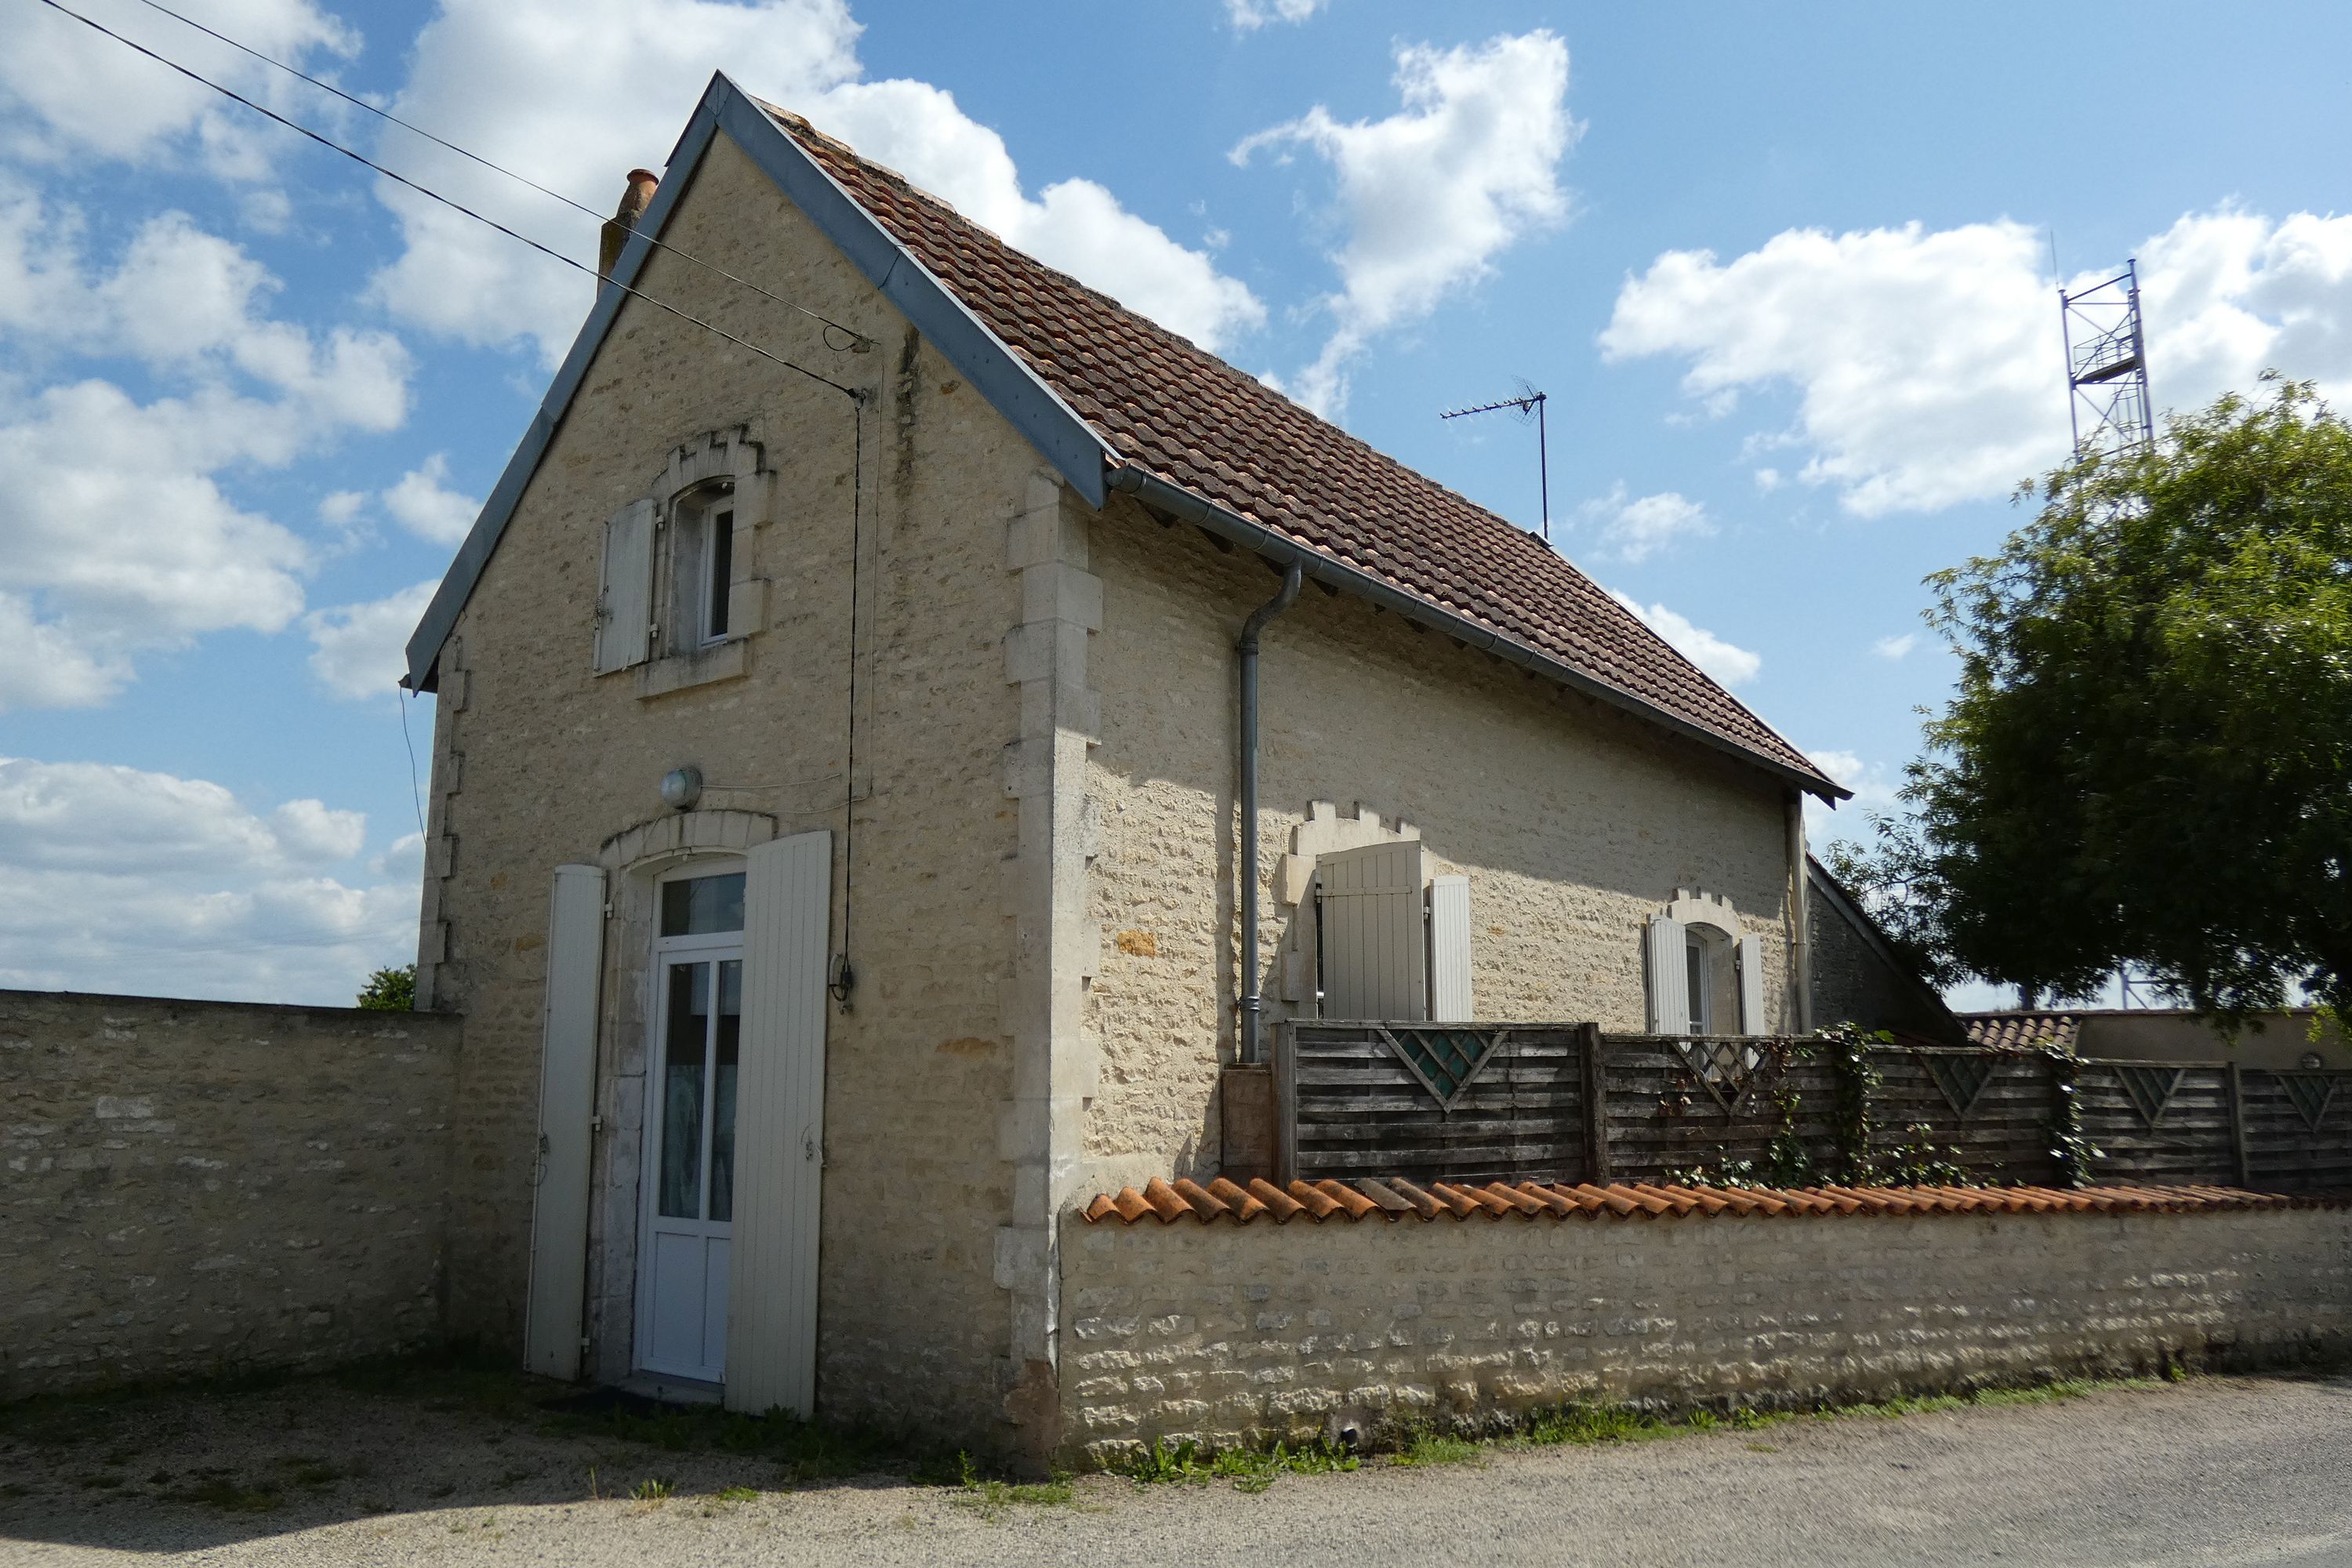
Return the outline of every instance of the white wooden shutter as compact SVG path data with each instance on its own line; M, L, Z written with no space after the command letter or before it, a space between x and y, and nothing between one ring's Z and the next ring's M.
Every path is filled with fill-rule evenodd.
M1418 840L1401 840L1330 853L1318 858L1325 1018L1354 1020L1422 1020L1428 1017L1422 847Z
M829 931L832 876L830 833L820 830L772 841L749 852L745 894L744 964L725 1394L727 1407L757 1414L782 1406L805 1418L814 1412Z
M1752 934L1741 936L1738 943L1738 962L1741 1033L1748 1035L1761 1035L1768 1032L1764 1012L1763 965L1759 938Z
M1691 1016L1687 963L1687 928L1682 923L1664 917L1653 917L1647 923L1644 933L1648 989L1648 1031L1655 1035L1682 1035L1689 1032Z
M547 942L539 1137L536 1150L530 1263L526 1313L526 1366L540 1374L571 1381L580 1374L587 1239L590 1163L605 886L604 871L593 866L565 865L554 871Z
M651 631L656 508L652 500L640 499L625 505L606 524L594 648L594 669L601 674L633 667L647 659Z
M1429 1018L1440 1022L1471 1022L1474 1017L1471 991L1471 915L1468 877L1462 875L1433 876L1428 889Z

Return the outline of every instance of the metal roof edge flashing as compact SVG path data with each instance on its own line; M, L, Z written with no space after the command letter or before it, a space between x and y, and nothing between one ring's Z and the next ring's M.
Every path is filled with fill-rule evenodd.
M1094 508L1105 502L1104 473L1113 456L1096 431L824 167L757 100L719 72L705 100L729 135L895 308L898 310Z
M400 683L417 692L436 689L438 658L505 529L628 296L623 289L599 279L596 299L542 400L406 645L407 671ZM657 236L709 146L719 124L706 96L676 143L653 199L637 222L613 270L614 282L632 286L654 249L650 237Z
M1851 791L1783 764L1456 614L1222 507L1137 465L1114 462L1109 468L1109 489L1134 496L1252 551L1279 568L1297 561L1307 577L1349 593L1584 694L1746 763L1830 803L1851 797Z

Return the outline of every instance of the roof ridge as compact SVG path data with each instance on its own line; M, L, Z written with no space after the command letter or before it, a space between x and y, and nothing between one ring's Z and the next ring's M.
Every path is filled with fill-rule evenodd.
M1527 530L1297 403L1285 392L1098 289L1045 263L800 116L752 99L779 129L851 186L865 181L869 199L846 192L1024 363L1056 389L1118 464L1144 472L1211 506L1386 583L1513 646L1565 664L1596 685L1832 795L1845 794L1798 747L1565 554ZM909 197L952 227L928 230L913 212L881 210ZM1059 315L1038 290L1065 291Z

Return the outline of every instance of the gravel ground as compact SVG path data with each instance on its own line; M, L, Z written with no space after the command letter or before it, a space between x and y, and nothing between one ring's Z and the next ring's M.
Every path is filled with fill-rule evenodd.
M1026 1563L1411 1565L1443 1563L1672 1564L2352 1564L2352 1381L2209 1378L2172 1386L2105 1390L2063 1403L1783 1423L1624 1446L1484 1450L1474 1462L1420 1469L1375 1463L1351 1474L1284 1477L1264 1494L1084 1477L1063 1503L990 1503L986 1493L880 1477L788 1489L774 1460L667 1450L598 1431L550 1434L542 1420L426 1387L362 1393L326 1379L210 1399L184 1395L0 1414L0 1563L83 1565L178 1558L199 1563L557 1563L572 1564ZM669 1482L667 1499L631 1497L649 1478Z

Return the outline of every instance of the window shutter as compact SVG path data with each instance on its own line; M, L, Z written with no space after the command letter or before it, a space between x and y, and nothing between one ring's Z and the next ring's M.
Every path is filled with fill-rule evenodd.
M1430 1019L1439 1022L1471 1022L1474 1017L1471 992L1471 918L1468 878L1461 874L1433 877L1428 892L1428 918Z
M626 504L606 523L594 647L594 669L600 674L626 668L647 660L652 622L655 503L642 498Z
M539 1139L536 1153L530 1262L526 1314L527 1366L533 1373L567 1381L579 1377L587 1244L587 1221L605 877L596 866L567 865L555 869L547 943Z
M806 1418L814 1409L832 859L829 833L820 830L755 846L747 857L744 917L744 972L725 1397L728 1408L759 1414L781 1406Z
M1684 924L1664 917L1654 917L1647 922L1644 933L1648 976L1648 1030L1656 1035L1682 1035L1689 1032L1691 1014L1687 971L1687 930Z
M1420 1021L1427 1019L1427 942L1421 843L1400 839L1318 857L1318 917L1322 921L1324 1017L1352 1020Z
M1764 1011L1763 966L1759 937L1745 934L1738 942L1738 960L1741 1033L1748 1035L1760 1035L1768 1033Z

